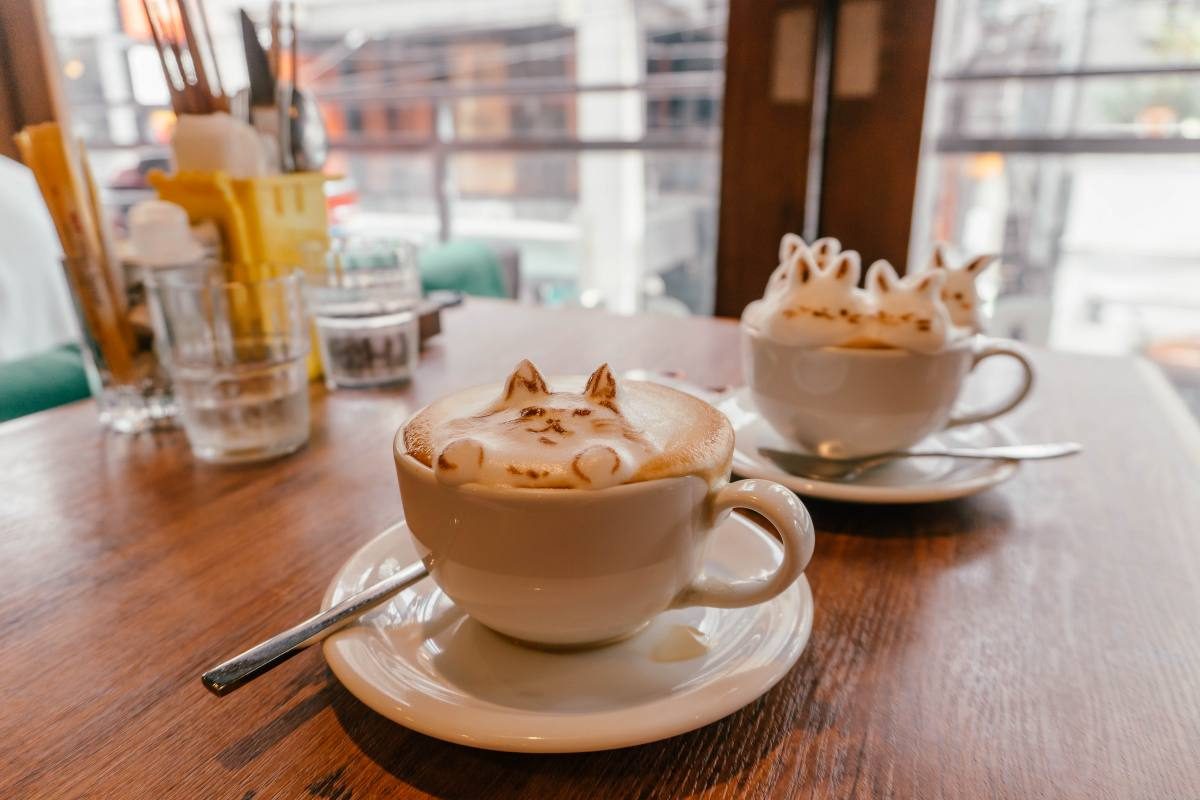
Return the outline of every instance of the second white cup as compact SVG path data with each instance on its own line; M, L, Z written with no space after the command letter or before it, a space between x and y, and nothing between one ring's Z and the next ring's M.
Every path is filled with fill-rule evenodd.
M1017 343L978 336L960 340L937 354L922 354L894 348L806 347L777 343L743 322L741 327L743 367L751 395L759 413L780 435L807 451L830 457L852 457L906 449L932 433L946 428L989 420L1011 411L1027 397L1034 380L1034 367ZM954 411L965 377L984 359L1001 355L1015 359L1023 369L1019 383L993 407L973 412Z

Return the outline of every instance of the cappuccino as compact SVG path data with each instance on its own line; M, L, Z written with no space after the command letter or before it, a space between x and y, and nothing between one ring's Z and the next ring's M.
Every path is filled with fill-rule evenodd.
M780 263L769 279L763 298L749 304L742 315L742 324L783 345L813 349L841 346L875 349L891 348L932 355L948 349L981 329L974 280L991 260L988 256L975 259L960 269L950 269L940 248L932 268L900 278L887 260L875 261L866 272L864 289L858 286L863 270L858 252L842 249L837 239L821 239L808 246L799 236L786 234L780 244Z
M727 478L732 458L733 432L728 420L712 406L692 396L658 384L639 381L618 381L606 364L599 367L587 378L557 378L547 381L528 359L519 364L504 384L467 389L438 400L417 413L402 429L402 451L433 471L438 482L453 486L469 483L524 488L595 489L663 478L696 475L715 487Z

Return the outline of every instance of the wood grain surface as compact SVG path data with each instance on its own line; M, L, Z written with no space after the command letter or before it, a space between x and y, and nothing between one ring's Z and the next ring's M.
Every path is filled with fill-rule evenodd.
M1081 458L1024 467L1010 483L974 498L920 507L868 507L811 502L820 536L809 574L817 608L811 642L790 675L766 696L720 722L665 742L586 756L522 756L472 750L411 733L368 710L339 686L315 648L224 699L203 691L200 670L313 612L334 571L348 555L401 514L389 449L393 430L420 403L468 384L498 379L523 355L549 373L584 372L606 359L616 368L678 368L704 384L739 380L736 326L709 319L626 318L475 302L450 314L409 389L329 393L313 387L313 440L301 453L273 463L233 469L197 464L179 433L128 437L101 433L90 401L0 425L0 797L5 798L574 798L1194 798L1200 796L1200 470L1195 429L1171 404L1154 374L1133 361L1041 353L1035 398L1011 423L1026 440L1076 438L1088 448Z

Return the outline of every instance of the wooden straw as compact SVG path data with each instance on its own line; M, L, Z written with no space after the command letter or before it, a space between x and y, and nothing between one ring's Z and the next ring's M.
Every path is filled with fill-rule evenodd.
M135 377L132 353L123 330L126 324L100 260L100 242L83 183L58 123L43 123L26 127L15 138L23 159L33 172L60 237L67 276L72 285L90 337L99 350L104 364L115 379L121 382L131 382Z
M121 263L113 244L110 231L106 223L97 183L94 178L83 142L77 138L75 151L86 191L88 207L92 220L92 227L96 235L96 253L109 295L113 298L114 305L118 313L118 322L122 336L131 353L136 351L136 339L128 314L128 306L125 283L121 274Z
M194 79L194 91L200 106L204 113L211 113L214 109L214 103L215 97L210 87L198 37L192 24L188 5L186 0L176 0L175 4L176 14L179 19Z
M215 98L217 110L228 112L230 107L229 100L224 88L219 66L219 60L214 46L204 0L197 0L199 15L203 28L205 44L211 57L213 76L213 83L216 88Z
M167 0L173 34L170 45L176 61L180 66L180 71L183 82L183 91L188 103L188 113L197 114L210 113L204 101L208 93L200 89L198 77L198 67L193 60L186 38L186 32L180 4L174 0ZM183 55L186 51L188 57L185 62ZM182 49L178 42L183 39ZM185 63L188 69L184 69Z
M296 7L295 0L291 0L289 4L288 22L290 35L289 44L289 81L294 93L298 80L298 40L296 20Z
M222 86L217 58L203 0L195 0L197 11L193 14L190 0L141 0L171 97L172 106L177 114L203 114L229 110L229 101ZM212 69L212 84L209 76Z
M177 85L168 63L168 49L165 44L165 33L162 25L162 21L152 9L149 0L142 0L142 5L147 17L148 24L159 58L170 97L172 108L177 115L187 112L185 95ZM176 61L176 68L182 81L182 70Z
M271 39L270 49L268 55L268 60L271 73L277 84L280 79L281 19L280 21L281 9L280 0L272 0L269 9L269 24Z

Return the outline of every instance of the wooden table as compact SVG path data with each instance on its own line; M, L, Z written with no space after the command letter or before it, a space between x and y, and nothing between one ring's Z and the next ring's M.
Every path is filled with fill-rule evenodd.
M149 798L600 797L1195 798L1200 786L1200 434L1157 375L1135 361L1038 353L1041 378L1033 400L1013 422L1026 439L1079 439L1088 448L1081 458L1024 467L1012 482L975 498L921 507L861 507L811 502L820 537L809 575L816 602L816 627L798 666L767 696L718 723L662 743L580 756L522 756L472 750L413 734L373 713L344 691L314 649L223 700L209 695L197 680L201 669L313 612L330 577L346 556L401 514L389 448L395 427L419 404L460 386L499 379L523 355L548 373L586 371L606 359L616 368L683 368L700 383L733 382L740 376L735 325L707 319L630 318L475 302L448 315L410 390L313 392L314 436L305 451L276 463L228 470L197 464L179 433L130 437L102 434L88 402L0 425L0 798Z

